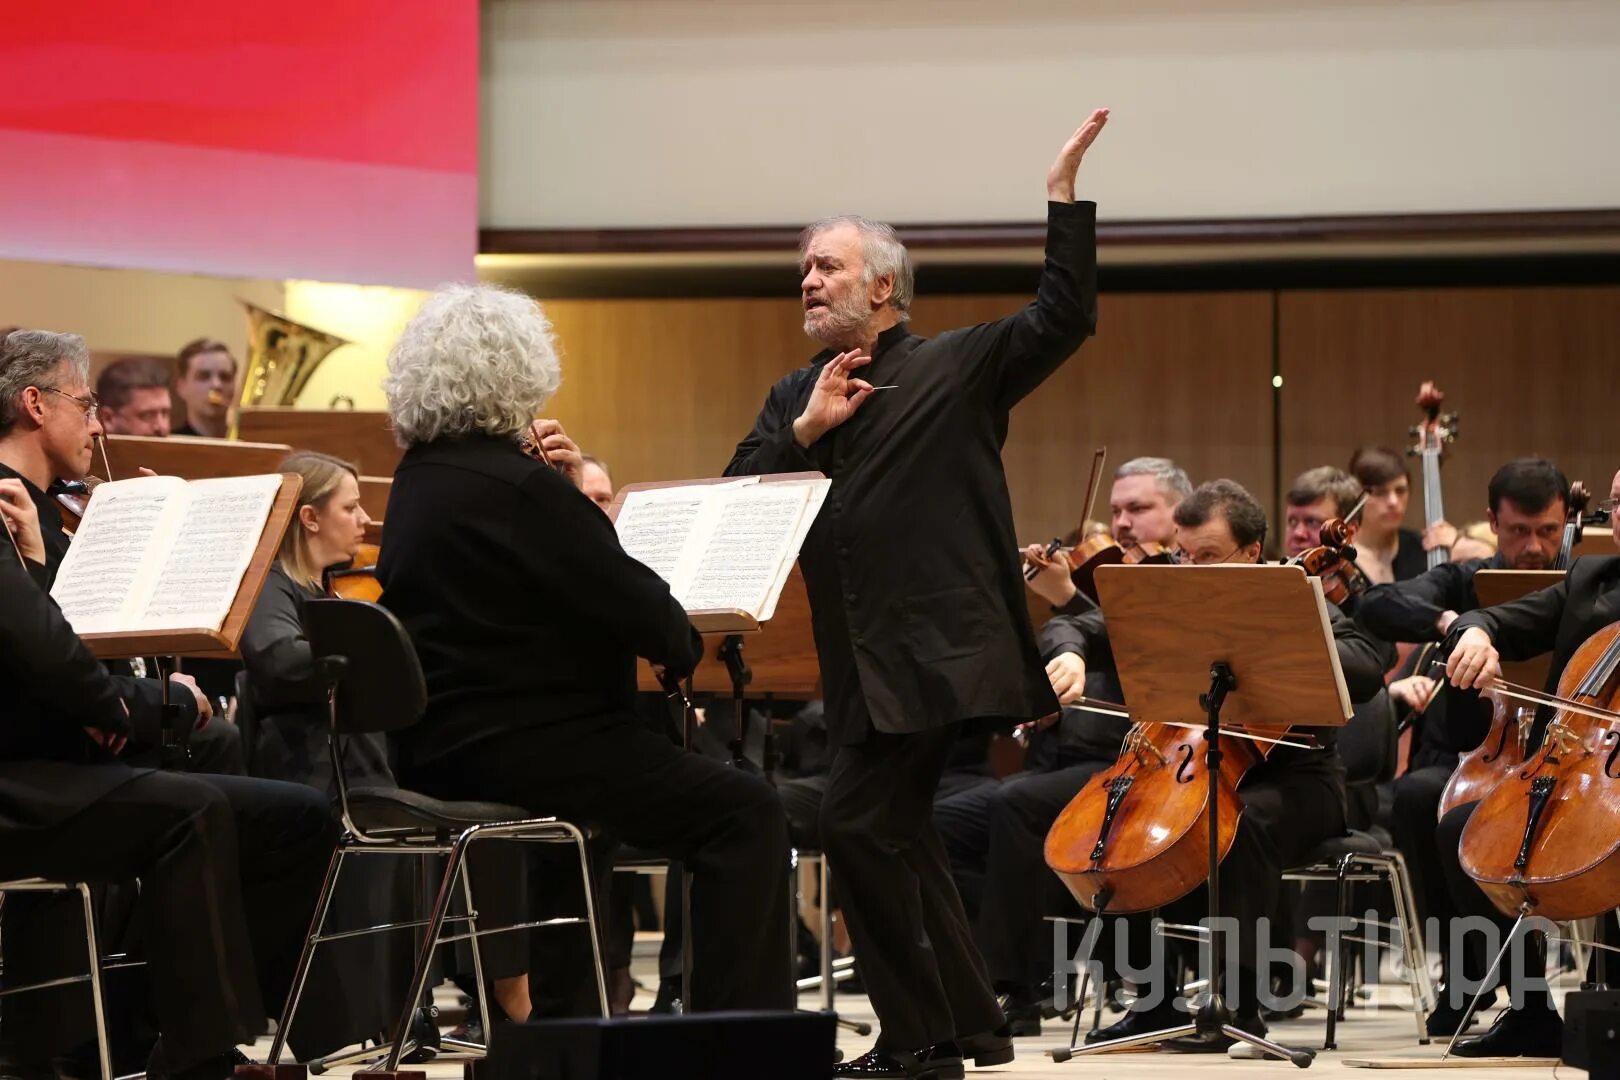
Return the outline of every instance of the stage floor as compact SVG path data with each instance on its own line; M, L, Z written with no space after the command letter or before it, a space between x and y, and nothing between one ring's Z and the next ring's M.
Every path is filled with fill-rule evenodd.
M1337 1051L1320 1051L1326 1019L1322 1010L1310 1010L1300 1019L1271 1025L1270 1037L1285 1044L1319 1051L1308 1073L1344 1076L1389 1077L1395 1072L1349 1067L1350 1061L1438 1061L1444 1048L1443 1039L1426 1046L1417 1045L1413 1017L1402 1005L1407 999L1404 988L1374 987L1375 999L1384 1003L1378 1008L1354 1008L1339 1026ZM1210 1076L1290 1075L1300 1071L1285 1061L1234 1060L1223 1055L1191 1055L1157 1051L1119 1053L1054 1063L1047 1051L1067 1044L1070 1024L1048 1020L1041 1036L1016 1040L1017 1061L990 1069L968 1069L968 1074L1011 1080L1072 1076L1154 1080L1185 1077L1190 1071ZM1402 1069L1403 1073L1420 1077L1441 1075L1458 1080L1479 1080L1552 1075L1551 1063L1524 1063L1493 1066L1449 1064L1442 1068ZM838 994L840 1017L876 1023L864 995ZM868 1050L873 1038L841 1030L838 1045L848 1059ZM442 1061L424 1066L430 1080L461 1080L463 1073L460 1062ZM441 989L442 1022L458 1020L454 995ZM655 985L655 974L638 959L635 975L649 988ZM641 1012L652 1004L651 990L639 991L632 1008ZM800 1002L806 1009L819 1006L818 995L806 992ZM256 1056L262 1060L269 1040L260 1040ZM1564 1068L1562 1076L1585 1076L1583 1072ZM771 1069L761 1069L761 1080L771 1080ZM329 1075L344 1075L353 1070L334 1069ZM1475 1024L1473 1032L1483 1031L1483 1024ZM684 1075L677 1068L670 1075Z

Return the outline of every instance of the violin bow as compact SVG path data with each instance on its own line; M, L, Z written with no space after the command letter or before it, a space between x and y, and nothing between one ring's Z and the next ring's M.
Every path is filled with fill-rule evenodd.
M1131 713L1121 705L1083 697L1074 701L1069 702L1067 706L1121 718L1134 719ZM1236 738L1275 745L1307 749L1318 749L1316 744L1258 735L1240 730L1223 729L1222 734ZM1205 725L1187 722L1159 721L1164 726L1200 731L1205 730Z

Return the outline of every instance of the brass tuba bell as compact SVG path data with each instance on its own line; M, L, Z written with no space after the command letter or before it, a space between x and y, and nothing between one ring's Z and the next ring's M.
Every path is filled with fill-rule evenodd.
M332 351L348 343L347 339L301 324L280 314L239 299L246 311L249 331L249 341L239 399L239 408L232 418L231 436L236 438L241 408L260 406L292 406L317 368Z

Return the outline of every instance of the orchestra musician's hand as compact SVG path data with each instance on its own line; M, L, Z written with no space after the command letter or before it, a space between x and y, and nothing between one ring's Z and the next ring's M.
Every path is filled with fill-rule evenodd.
M583 483L583 456L576 443L568 436L559 422L552 419L539 419L532 422L532 429L534 440L544 453L546 460L577 488Z
M1067 557L1060 553L1051 558L1046 557L1044 545L1030 544L1023 552L1026 563L1038 567L1040 571L1028 582L1032 590L1055 607L1062 608L1073 600L1078 591L1072 580L1072 569Z
M1438 549L1449 551L1455 544L1460 534L1459 530L1448 522L1442 520L1429 525L1424 531L1422 539L1424 550L1429 551Z
M1050 169L1046 181L1049 201L1071 203L1075 201L1075 185L1076 175L1084 155L1108 121L1110 110L1106 108L1094 109L1087 119L1074 133L1065 144Z
M1446 669L1447 676L1452 685L1462 689L1485 688L1494 680L1501 677L1500 657L1488 634L1478 627L1471 627L1462 634L1447 662Z
M27 560L43 566L47 560L37 510L22 481L14 478L0 479L0 515L9 529L21 554Z
M213 709L207 697L200 688L193 677L184 673L176 673L170 676L171 683L177 684L190 691L197 703L197 715L196 728L200 730L207 721L213 714Z
M121 754L127 743L127 735L114 733L91 727L84 727L84 731L94 742L114 755ZM127 718L129 712L127 703L121 700L118 702Z
M1432 701L1439 687L1439 682L1431 677L1420 675L1416 675L1392 681L1387 687L1390 697L1416 713L1423 713Z
M853 370L871 363L871 357L858 349L839 354L822 367L803 413L793 422L794 439L801 447L807 448L832 429L846 422L860 407L872 392L871 384L852 375Z
M1056 656L1046 664L1046 672L1060 704L1069 704L1084 697L1086 666L1084 661L1078 654L1067 652Z
M1438 633L1443 637L1448 634L1452 624L1459 618L1459 613L1453 610L1445 610L1438 618L1435 625Z

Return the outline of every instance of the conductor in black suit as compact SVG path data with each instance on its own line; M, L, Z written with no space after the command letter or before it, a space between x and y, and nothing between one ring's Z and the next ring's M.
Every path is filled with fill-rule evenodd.
M883 1030L873 1051L839 1067L838 1076L958 1075L964 1053L984 1065L1012 1059L1003 1017L972 939L929 808L947 755L963 725L1006 726L1058 710L1027 619L1019 556L1000 453L1012 407L1062 364L1095 329L1095 203L1074 200L1074 181L1082 157L1108 118L1099 109L1069 138L1047 176L1048 226L1044 267L1035 301L1012 316L924 339L906 327L913 280L908 255L890 227L860 218L833 218L807 228L802 241L804 329L825 351L772 387L751 433L738 447L727 475L819 470L833 480L826 503L801 552L835 753L820 825L867 988Z

